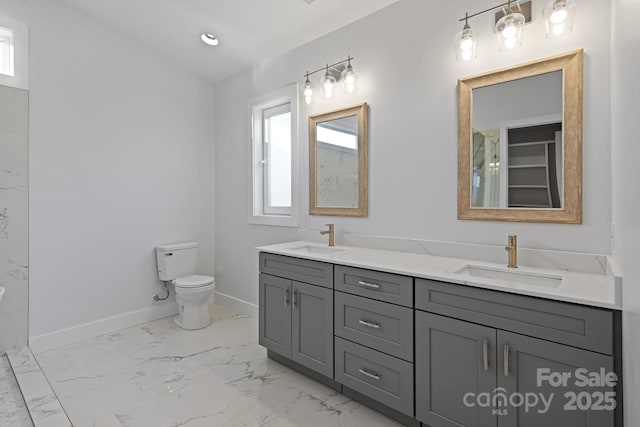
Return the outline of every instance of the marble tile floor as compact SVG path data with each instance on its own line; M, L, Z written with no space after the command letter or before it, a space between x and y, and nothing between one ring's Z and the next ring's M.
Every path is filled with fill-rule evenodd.
M33 423L29 415L26 405L7 357L1 354L0 359L0 426L13 427L33 427Z
M257 344L258 326L256 319L234 313L222 307L213 306L214 323L208 328L198 331L185 331L178 328L170 317L36 355L38 361L71 421L75 427L93 426L106 427L189 427L210 426L329 427L391 427L400 425L388 418L266 357L266 350Z
M71 427L71 423L29 347L23 347L23 348L11 350L7 352L7 357L15 375L15 377L32 420L35 427Z

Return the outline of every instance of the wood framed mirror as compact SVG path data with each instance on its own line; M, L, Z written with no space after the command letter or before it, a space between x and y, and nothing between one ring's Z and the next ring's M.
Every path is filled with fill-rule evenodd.
M367 159L368 143L368 105L364 103L355 106L311 116L309 122L309 214L315 215L365 217L368 215L368 163Z
M578 50L564 54L458 80L459 112L458 172L458 220L473 220L582 224L582 158L583 50Z

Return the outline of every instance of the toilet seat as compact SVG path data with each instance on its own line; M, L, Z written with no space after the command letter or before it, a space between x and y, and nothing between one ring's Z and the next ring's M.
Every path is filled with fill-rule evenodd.
M214 284L214 278L210 276L198 275L191 275L174 280L173 283L176 288L183 288L187 289L205 287L209 285Z

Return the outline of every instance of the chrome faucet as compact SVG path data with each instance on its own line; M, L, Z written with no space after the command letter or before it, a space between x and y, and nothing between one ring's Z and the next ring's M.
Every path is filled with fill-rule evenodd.
M329 236L329 246L331 247L335 246L335 241L334 224L324 224L329 227L329 229L324 231L319 232L322 236L328 234Z
M509 257L508 258L508 268L518 268L517 263L517 235L508 235L508 244L505 248L508 252Z

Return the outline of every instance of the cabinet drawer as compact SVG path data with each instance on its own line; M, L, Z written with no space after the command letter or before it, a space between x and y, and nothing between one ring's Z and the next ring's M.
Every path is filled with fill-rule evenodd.
M329 288L333 288L333 264L303 259L268 253L260 252L259 257L259 270L260 272L301 282L312 284Z
M335 335L355 342L405 360L411 362L413 361L413 309L394 305L340 292L335 292Z
M422 279L416 279L416 308L422 310L518 333L610 355L613 351L613 313L608 310L489 290Z
M379 300L409 307L413 307L413 278L394 274L374 271L351 267L335 265L335 289L345 292Z
M336 358L335 363L335 380L344 385L404 414L413 417L414 413L414 406L413 365L407 362L340 338L336 336L335 341Z

